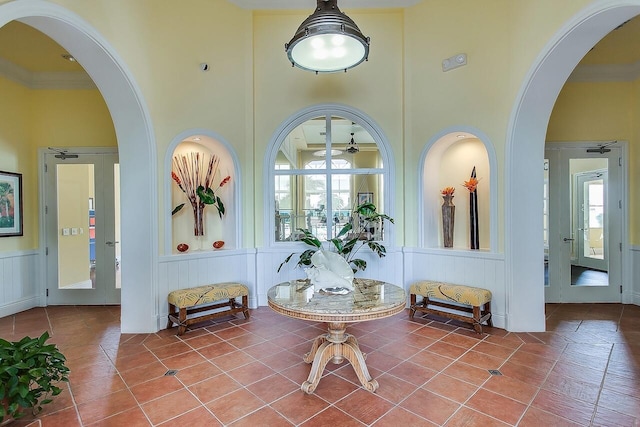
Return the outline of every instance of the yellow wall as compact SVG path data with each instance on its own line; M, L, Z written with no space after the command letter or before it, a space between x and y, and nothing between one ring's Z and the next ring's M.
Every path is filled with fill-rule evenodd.
M284 43L289 41L299 24L309 15L309 10L296 13L255 12L254 19L255 144L256 153L255 176L260 177L267 175L263 165L264 154L271 138L280 124L294 113L309 106L324 103L337 103L354 107L366 113L383 129L391 145L395 157L396 187L392 190L392 194L402 194L402 179L403 171L402 152L403 134L402 125L403 103L402 80L403 52L401 48L403 40L403 14L401 10L349 11L349 16L357 23L363 33L372 38L372 52L368 61L346 73L316 74L291 67L284 52ZM397 213L402 211L402 198L395 197L394 227L398 231L398 244L402 244L403 217ZM263 215L255 215L258 247L263 245ZM256 195L256 211L261 212L264 201L261 181Z
M629 223L630 235L630 243L635 244L640 243L640 225L637 220L637 216L640 209L640 196L637 189L640 184L640 150L637 145L640 144L640 78L633 83L632 91L634 95L632 107L633 114L632 127L632 134L635 144L630 147L629 175L630 187L634 188L634 191L629 190L630 219Z
M150 113L157 147L158 165L158 188L162 190L168 177L163 174L166 151L177 134L187 129L200 128L213 130L232 146L238 156L242 172L244 245L253 247L254 189L253 105L252 24L251 11L240 8L225 0L196 0L168 1L146 0L99 0L88 2L80 0L56 0L55 2L77 13L98 31L118 53L127 66L140 89ZM162 247L165 216L164 205L164 193L158 194L159 206L159 241ZM210 64L210 71L202 72L199 65L204 62Z
M558 29L589 0L562 2L551 0L522 1L500 0L480 2L468 0L429 0L407 9L405 16L405 136L404 155L406 167L406 176L404 196L406 224L417 224L417 184L415 164L426 142L445 129L459 125L472 126L484 133L495 148L498 164L497 176L498 188L498 234L499 251L504 249L504 182L507 129L517 95L526 76L541 50ZM468 65L446 72L442 71L441 60L459 53L468 54ZM417 244L417 234L407 230L405 244L412 245Z
M637 122L640 118L640 94L638 90L639 80L632 82L610 82L594 83L578 82L565 84L554 107L547 132L547 141L610 141L614 140L629 141L629 217L636 218L640 213L640 196L637 195L640 178L637 171L640 165L638 144L639 138ZM631 244L640 244L640 228L635 221L630 221L629 239Z
M345 10L372 40L370 60L347 73L316 75L294 68L286 61L283 46L311 10L267 12L243 10L224 0L188 0L177 2L150 0L54 0L74 12L96 29L121 57L140 89L150 115L157 147L158 188L162 190L168 177L162 174L166 148L177 134L188 128L211 128L229 142L239 157L242 174L243 246L263 246L263 159L268 142L280 123L296 111L325 101L356 107L372 117L388 137L395 158L396 184L392 192L398 245L416 246L418 162L426 141L446 128L458 125L473 126L489 137L496 150L498 162L497 179L499 224L504 224L504 176L507 129L514 102L527 73L545 45L566 21L591 1L530 0L526 1L426 0L406 9ZM468 54L468 66L444 73L441 68L442 59L463 52ZM56 121L52 114L34 133L40 138L63 135L43 128ZM161 192L159 218L160 243L164 241L164 196ZM208 61L212 71L202 73L199 63ZM504 247L504 229L499 229L499 248ZM43 100L54 105L56 100L43 93ZM38 145L62 145L57 138L53 141ZM24 248L36 245L34 237Z
M38 181L39 177L37 151L39 147L105 146L116 146L116 139L112 121L101 94L96 90L35 90L27 88L0 76L0 154L0 170L23 173L24 225L24 237L9 237L0 239L0 251L27 250L37 248L39 227L38 219L39 205Z
M29 137L29 127L30 91L19 85L0 76L0 170L15 173L22 173L23 195L23 225L24 235L20 237L5 237L0 239L0 250L11 251L35 248L38 237L37 218L33 213L37 206L37 186L36 167L31 158L31 149Z

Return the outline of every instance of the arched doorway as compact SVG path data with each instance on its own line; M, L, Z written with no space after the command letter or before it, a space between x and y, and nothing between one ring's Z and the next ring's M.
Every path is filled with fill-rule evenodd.
M566 24L565 28L557 33L541 53L531 68L524 81L515 103L507 134L506 161L506 261L507 329L513 331L543 331L545 327L543 275L543 228L539 213L543 211L542 197L530 197L543 194L543 158L546 130L553 106L563 85L584 54L614 28L640 13L640 0L620 2L617 6L611 2L599 2L584 9L577 14Z
M28 2L11 2L0 6L0 27L13 20L18 20L39 30L63 46L80 61L99 89L110 111L116 133L120 155L122 190L121 197L122 225L122 309L121 326L122 332L156 332L157 326L154 285L157 274L157 210L156 150L149 115L137 85L116 52L100 34L75 14L59 6L43 1L36 0ZM128 216L127 212L137 212Z

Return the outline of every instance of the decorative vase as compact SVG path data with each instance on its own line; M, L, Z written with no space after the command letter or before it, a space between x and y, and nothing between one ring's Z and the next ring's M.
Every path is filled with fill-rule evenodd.
M479 239L478 220L478 208L477 187L470 191L469 216L470 214L470 249L475 250L480 249ZM477 183L476 176L476 169L474 165L471 175L471 179Z
M204 222L203 224L204 216L204 212L205 204L201 202L192 202L193 213L194 217L194 236L198 237L204 235Z
M442 214L443 230L443 235L444 247L449 248L453 247L454 220L455 218L455 206L452 202L453 194L443 194Z

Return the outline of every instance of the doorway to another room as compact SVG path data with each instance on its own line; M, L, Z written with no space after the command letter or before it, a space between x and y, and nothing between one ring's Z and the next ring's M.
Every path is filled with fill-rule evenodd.
M623 151L620 146L596 147L592 144L547 144L545 152L544 232L545 246L545 302L621 302L622 276L622 258L621 253L623 229L622 215L624 179L623 168Z
M97 153L75 148L73 153L62 151L44 153L45 187L45 221L47 301L47 305L89 305L120 304L120 276L121 266L120 243L119 171L118 156L115 150Z

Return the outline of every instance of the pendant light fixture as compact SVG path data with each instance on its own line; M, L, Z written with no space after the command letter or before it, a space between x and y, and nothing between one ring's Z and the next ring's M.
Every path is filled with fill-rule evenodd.
M290 42L285 44L285 49L289 60L293 66L318 73L344 71L354 67L368 59L370 39L362 34L355 22L345 14L338 9L337 0L317 0L317 9L299 27Z
M359 148L357 144L354 140L354 134L352 131L351 135L351 139L347 146L346 145L345 151L351 154L354 154L359 152Z

